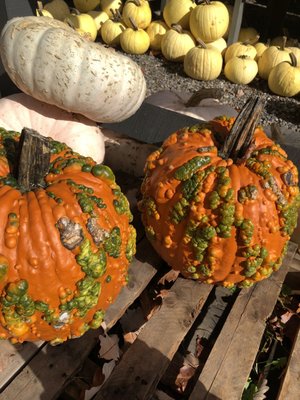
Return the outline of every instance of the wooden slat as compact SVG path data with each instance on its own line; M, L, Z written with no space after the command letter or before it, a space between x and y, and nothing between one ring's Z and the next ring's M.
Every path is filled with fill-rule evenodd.
M296 336L293 348L290 355L285 375L284 376L282 385L279 391L279 394L277 400L294 400L300 398L300 330L299 328Z
M36 353L40 351L40 348L44 345L43 341L32 343L27 342L22 344L12 345L8 340L0 341L0 392L19 371L32 359Z
M68 341L60 345L55 347L47 345L37 354L1 394L1 400L13 400L17 399L28 400L38 399L49 400L55 399L63 389L70 379L79 369L85 359L98 341L99 330L91 330L80 338ZM134 302L134 301L146 287L157 271L156 267L158 267L161 261L151 248L148 242L145 240L139 245L137 254L129 269L129 282L127 286L123 288L117 300L106 312L105 323L107 329L113 326L116 321L124 314L128 306Z
M136 340L127 351L124 356L111 375L101 388L98 394L96 395L95 400L118 400L149 399L155 390L158 383L186 334L199 314L213 286L198 283L194 281L178 278L163 300L161 307L147 323Z
M205 364L189 400L215 400L216 398L232 400L240 399L246 382L249 375L258 350L263 333L265 329L265 322L273 310L287 272L289 264L294 255L297 248L296 244L290 243L286 256L280 269L269 278L257 284L250 289L243 289L238 296L209 356Z

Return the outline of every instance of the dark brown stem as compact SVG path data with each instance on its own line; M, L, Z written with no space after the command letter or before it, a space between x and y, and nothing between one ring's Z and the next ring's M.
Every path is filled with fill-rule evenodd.
M297 59L294 53L292 52L290 52L289 55L291 60L291 64L293 67L297 67Z
M112 20L115 22L121 22L121 15L119 10L117 9L115 10L111 8L110 11L112 15Z
M136 23L135 24L135 20L131 17L129 17L129 20L131 24L133 29L136 31L138 31L138 27Z
M284 51L286 46L287 38L287 36L283 36L282 41L282 43L280 47L280 50Z
M220 152L224 158L231 158L235 161L242 158L245 156L253 138L253 135L259 119L264 107L264 103L262 99L258 97L251 97L247 102L237 117L234 123L230 132L226 138Z
M183 29L181 25L175 23L171 25L171 29L175 30L176 32L181 33L183 32Z
M70 13L74 15L80 15L81 14L79 10L73 7L70 8Z
M251 39L248 39L242 42L241 43L241 44L246 45L253 45L257 43L260 37L260 35L256 35L255 38Z
M199 38L196 38L196 40L199 45L200 46L205 49L207 48L207 46L203 40Z
M220 99L222 96L222 91L221 89L209 88L203 88L192 94L185 104L185 107L194 107L198 105L199 105L200 101L207 98L213 98Z
M43 136L31 129L27 128L23 128L20 138L19 145L18 156L17 171L16 171L18 183L23 191L29 191L45 185L44 177L48 173L50 164L50 154L51 154L49 138Z
M36 10L38 15L41 16L43 16L43 12L42 14L43 8L43 3L41 1L37 1L37 10Z

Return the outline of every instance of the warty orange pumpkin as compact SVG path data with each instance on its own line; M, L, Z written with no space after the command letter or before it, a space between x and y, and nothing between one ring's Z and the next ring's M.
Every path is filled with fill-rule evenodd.
M89 329L99 327L103 320L104 312L114 300L126 282L129 264L135 252L135 230L130 223L132 218L127 200L117 184L113 173L109 167L95 163L91 158L82 156L74 152L66 145L24 129L21 136L17 132L0 129L0 136L0 289L0 338L17 342L43 340L56 344L71 338L79 337ZM31 153L38 157L30 160L27 155Z
M259 126L254 130L262 105L258 99L251 99L234 123L234 118L221 117L210 122L202 122L195 126L182 129L172 134L163 142L162 146L148 157L145 169L145 177L141 188L142 198L139 204L146 233L153 247L169 265L185 277L194 279L211 284L218 284L228 287L247 287L269 276L280 267L288 242L297 222L297 213L300 202L298 182L298 171L283 149L272 141ZM241 139L236 138L241 131Z

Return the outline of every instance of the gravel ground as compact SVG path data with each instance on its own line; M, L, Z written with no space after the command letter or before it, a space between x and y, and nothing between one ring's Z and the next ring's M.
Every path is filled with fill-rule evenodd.
M175 90L193 93L202 88L211 88L222 89L222 96L220 100L223 103L227 103L238 111L244 104L249 96L262 96L266 101L265 110L261 118L260 122L267 130L273 122L278 124L281 129L286 142L293 144L300 148L300 94L293 98L285 98L273 94L268 90L267 82L259 78L257 78L248 85L244 85L234 84L230 82L222 74L218 79L211 81L200 81L187 77L183 70L183 64L168 62L161 55L155 56L148 54L142 55L128 55L140 66L144 72L147 84L147 96L161 90Z

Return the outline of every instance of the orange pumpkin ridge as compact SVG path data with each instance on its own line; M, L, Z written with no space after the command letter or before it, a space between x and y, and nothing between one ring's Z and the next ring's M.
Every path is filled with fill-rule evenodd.
M45 340L55 344L80 336L90 329L98 328L103 320L105 311L115 299L125 284L129 265L135 252L135 231L130 223L132 218L126 197L122 194L111 170L103 165L98 165L90 158L75 153L65 145L48 139L52 151L49 170L44 179L46 187L22 192L17 181L11 178L6 157L5 137L13 138L11 134L2 129L0 135L1 164L3 173L0 177L0 198L3 204L0 208L1 225L0 232L0 337L10 339L14 342ZM13 140L18 142L20 135L14 134Z
M298 171L281 148L268 138L260 126L256 129L251 143L244 157L235 161L229 158L222 158L221 145L233 126L234 118L221 117L211 122L180 130L172 134L165 140L160 149L149 156L146 164L144 180L141 187L142 199L139 204L147 236L154 248L173 269L180 271L182 276L213 284L220 284L227 287L247 287L258 281L266 278L280 267L288 242L297 222L297 211L300 204L298 181Z

